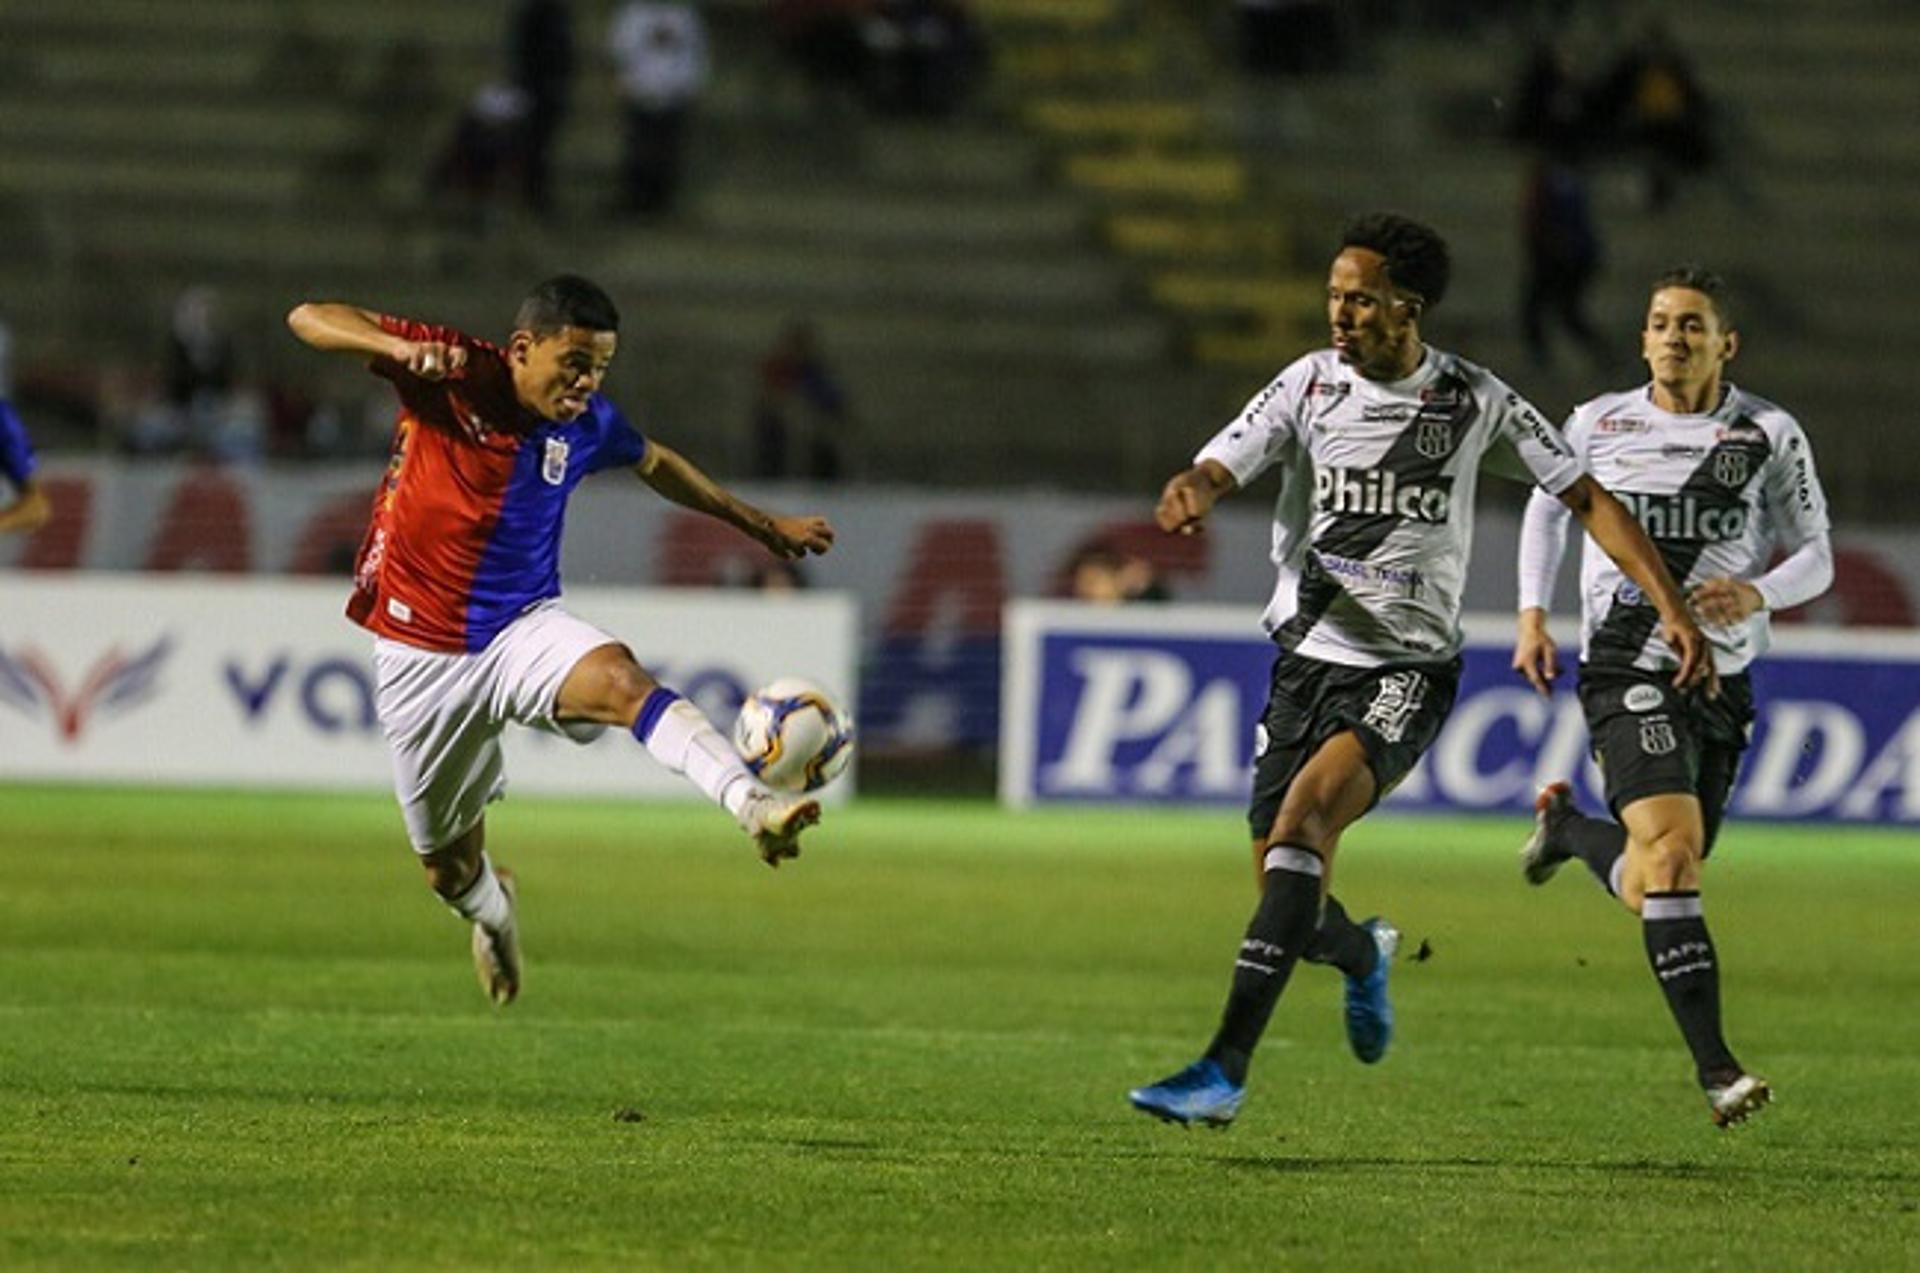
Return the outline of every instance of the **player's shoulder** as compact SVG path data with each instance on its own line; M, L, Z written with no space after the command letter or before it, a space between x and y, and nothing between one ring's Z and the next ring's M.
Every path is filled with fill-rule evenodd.
M596 391L587 399L587 408L583 417L597 430L603 433L624 429L640 432L638 425L605 393Z
M1340 359L1335 350L1324 348L1310 351L1299 356L1285 367L1274 377L1273 384L1293 386L1297 392L1306 392L1309 386L1336 384L1351 380L1353 373Z
M1602 393L1577 404L1570 414L1570 425L1589 429L1602 421L1629 422L1646 420L1648 402L1645 386L1638 386L1633 388ZM1636 430L1629 427L1614 431L1632 432Z
M1347 394L1351 388L1339 388L1345 381L1344 368L1332 350L1317 350L1302 355L1284 367L1250 398L1240 416L1242 421L1263 421L1272 425L1317 394Z
M1462 387L1484 406L1493 407L1505 405L1530 406L1521 394L1487 366L1452 351L1428 346L1435 381L1452 383Z
M1771 441L1804 435L1804 430L1796 416L1776 403L1737 386L1731 386L1726 414L1734 420L1755 425L1765 431Z

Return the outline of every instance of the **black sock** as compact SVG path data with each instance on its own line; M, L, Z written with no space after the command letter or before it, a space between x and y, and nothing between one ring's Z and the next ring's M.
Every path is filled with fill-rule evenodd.
M1373 970L1378 958L1378 947L1370 933L1353 920L1335 897L1327 895L1320 923L1303 957L1310 963L1332 965L1349 977L1365 977Z
M1231 988L1220 1027L1205 1055L1217 1061L1233 1082L1244 1083L1251 1057L1294 966L1315 935L1321 904L1322 859L1310 850L1290 845L1275 845L1267 851L1261 901L1247 929L1236 960Z
M1604 889L1617 896L1613 874L1616 864L1624 854L1627 838L1624 828L1611 820L1574 813L1567 817L1557 830L1557 836L1572 855L1580 858Z
M1650 964L1693 1056L1702 1086L1722 1084L1741 1072L1722 1035L1717 958L1704 920L1698 891L1647 893L1642 906L1643 933Z

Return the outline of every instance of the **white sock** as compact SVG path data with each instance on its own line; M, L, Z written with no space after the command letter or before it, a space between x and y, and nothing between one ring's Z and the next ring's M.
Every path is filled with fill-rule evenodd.
M467 890L457 897L447 900L447 905L459 915L476 923L491 932L496 932L507 923L511 915L511 905L491 865L489 857L483 853L477 877Z
M654 721L644 744L652 756L671 771L683 775L711 799L737 818L756 785L728 740L719 733L696 705L684 699L675 699Z

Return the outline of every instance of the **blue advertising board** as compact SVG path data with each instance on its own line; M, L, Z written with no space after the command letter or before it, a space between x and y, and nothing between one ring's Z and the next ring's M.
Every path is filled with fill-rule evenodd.
M1018 602L1007 609L999 790L1010 805L1060 802L1245 804L1254 729L1264 702L1275 648L1261 635L1253 611L1220 607L1105 608L1058 602ZM1920 634L1787 628L1755 670L1759 717L1731 807L1741 817L1920 826ZM1587 732L1568 674L1551 701L1534 693L1510 669L1512 623L1496 618L1469 621L1461 691L1436 745L1387 803L1402 810L1528 812L1540 784L1570 777L1589 806L1600 802L1601 780L1587 753ZM1577 642L1565 632L1561 650L1570 664Z

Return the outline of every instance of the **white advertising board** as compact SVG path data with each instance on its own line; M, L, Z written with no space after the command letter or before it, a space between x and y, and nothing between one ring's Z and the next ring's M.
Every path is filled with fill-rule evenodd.
M18 573L0 577L0 780L75 780L162 784L382 789L390 782L386 751L372 705L371 636L345 619L343 582L94 574L47 577ZM566 595L566 608L623 641L660 680L700 703L721 729L729 729L743 693L782 674L812 679L846 705L854 701L858 616L853 598L839 593L770 594L674 589L583 588ZM509 728L506 744L513 791L670 797L696 794L617 728L586 747L540 731ZM852 792L851 774L828 792L837 798Z

